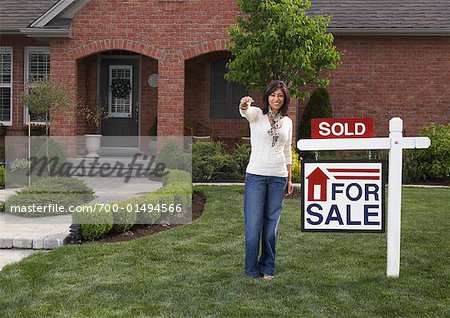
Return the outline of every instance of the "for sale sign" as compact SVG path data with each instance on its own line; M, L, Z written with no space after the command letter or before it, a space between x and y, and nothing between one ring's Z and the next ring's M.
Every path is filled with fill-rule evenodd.
M325 231L331 231L384 232L385 216L385 191L384 162L380 161L315 161L303 160L302 165L302 221L301 230L306 232Z

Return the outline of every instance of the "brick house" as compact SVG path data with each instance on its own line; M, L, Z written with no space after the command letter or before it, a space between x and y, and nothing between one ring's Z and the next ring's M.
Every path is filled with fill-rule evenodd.
M53 80L63 83L76 97L77 107L55 117L50 134L64 136L81 135L85 133L85 124L80 108L85 105L101 105L108 110L108 118L103 121L102 130L103 135L149 135L153 123L157 119L158 135L182 135L193 122L202 122L204 127L213 128L216 138L232 138L240 135L247 123L237 113L237 100L245 93L245 88L222 80L226 61L231 57L227 47L229 43L226 28L234 23L240 12L235 0L214 1L210 0L37 0L29 1L1 0L0 8L0 121L8 127L7 135L22 135L25 122L39 122L37 118L22 108L19 98L31 79L49 75ZM329 29L335 36L337 49L343 53L342 66L333 73L329 90L335 117L358 117L367 116L375 118L375 135L386 135L389 118L399 115L405 120L406 135L416 133L425 123L450 123L450 5L447 0L421 2L405 0L400 3L388 1L339 1L313 0L312 13L323 12L333 16ZM112 87L125 78L132 86L125 97L117 98ZM290 115L297 124L304 102L291 104Z

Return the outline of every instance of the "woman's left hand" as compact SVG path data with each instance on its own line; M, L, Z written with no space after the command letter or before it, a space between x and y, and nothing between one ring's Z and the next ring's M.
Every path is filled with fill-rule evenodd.
M293 193L294 188L292 182L293 181L288 181L286 192L286 195L284 196L287 196Z

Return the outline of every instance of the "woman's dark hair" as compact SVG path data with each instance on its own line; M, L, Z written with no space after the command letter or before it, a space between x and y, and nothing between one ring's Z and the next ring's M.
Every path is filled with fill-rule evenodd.
M268 85L264 94L263 100L263 104L262 108L263 114L267 114L269 110L269 104L268 99L271 94L278 89L281 89L284 95L284 102L281 108L280 109L281 114L284 116L288 115L287 114L288 106L290 102L290 97L288 88L286 84L282 81L278 80L271 81Z

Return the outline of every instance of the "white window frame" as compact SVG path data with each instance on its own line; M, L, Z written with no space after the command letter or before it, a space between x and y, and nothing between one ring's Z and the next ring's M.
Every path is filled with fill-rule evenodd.
M50 57L50 47L25 47L24 57L24 92L27 92L29 88L29 71L30 53L38 52L39 53L45 53L49 54L49 59ZM45 124L45 122L43 121L31 121L30 118L29 112L27 106L24 110L24 123L27 124Z
M110 65L109 68L109 72L108 95L108 117L111 118L132 118L133 93L133 66L131 65ZM131 85L130 93L130 97L129 112L123 113L113 112L111 111L112 105L112 92L111 88L112 80L112 71L117 69L120 70L127 69L125 70L130 70L130 87Z
M10 88L10 120L8 121L0 121L1 124L5 126L12 126L13 110L12 103L13 105L13 95L12 97L13 89L13 49L12 47L0 46L0 51L10 53L11 57L11 71L10 78L11 76L11 81L9 84L5 83L0 83L0 87L3 87Z

